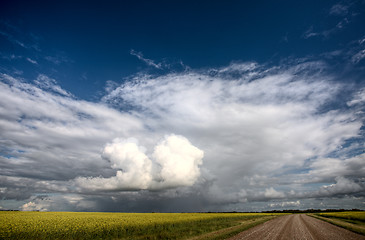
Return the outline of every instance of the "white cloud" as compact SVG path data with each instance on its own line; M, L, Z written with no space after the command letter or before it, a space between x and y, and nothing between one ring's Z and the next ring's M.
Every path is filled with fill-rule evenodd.
M361 50L354 55L352 56L351 61L356 64L357 63L358 63L363 59L365 58L365 49L363 49Z
M145 155L143 150L138 146L138 142L133 139L123 140L118 138L113 140L113 143L106 145L102 154L103 158L108 159L112 164L112 168L121 170L127 173L132 173L136 179L128 180L132 182L135 181L150 182L152 178L148 175L151 172L152 164L151 160ZM146 184L142 184L142 186L146 186Z
M55 79L50 78L47 76L43 74L39 74L36 80L34 81L38 87L39 87L46 90L50 90L54 92L62 95L71 97L73 95L63 89L58 85Z
M102 168L100 172L105 172L102 166L106 165L100 157L100 150L106 142L119 136L125 136L134 135L144 127L141 121L132 115L121 113L102 104L76 100L63 94L55 94L55 89L49 90L46 85L45 90L33 85L3 74L1 77L0 88L2 98L0 100L0 113L1 119L0 124L2 144L2 156L9 154L10 158L2 158L1 162L9 169L6 175L23 176L31 168L35 170L30 174L44 179L56 179L67 180L86 173L94 175L99 173L95 173L94 168Z
M224 67L222 68L217 70L218 73L238 73L243 74L241 73L249 72L255 70L258 66L258 64L254 62L249 62L251 63L232 63L226 67Z
M295 201L289 201L277 203L273 203L269 204L269 207L273 208L284 207L284 208L287 207L299 207L301 204L299 200Z
M194 184L200 175L200 171L199 166L202 165L203 161L204 152L191 144L186 138L180 136L172 135L165 138L160 144L156 146L154 151L153 156L161 167L160 176L162 180L161 184L166 187L183 186L190 186Z
M137 141L132 139L124 140L118 138L113 140L113 142L106 145L103 151L103 158L107 159L111 163L111 167L118 170L116 176L109 178L104 178L100 177L94 178L80 178L76 179L76 184L84 188L94 190L130 190L147 189L152 181L152 177L151 173L152 167L152 162L143 152L139 146Z
M151 66L158 69L162 69L162 64L160 63L156 64L154 61L150 59L144 58L142 53L140 52L136 52L136 51L132 49L130 52L131 55L135 56L140 60L149 66Z
M31 198L30 201L24 204L20 208L20 210L25 211L82 211L89 210L95 208L95 203L86 199L82 196L71 194L59 195L39 195Z
M344 16L345 15L349 12L348 11L349 6L338 3L338 4L333 5L331 8L329 13L332 15Z
M48 209L38 205L34 202L29 202L22 205L21 210L24 211L47 211Z
M351 3L346 5L341 3L340 3L333 5L329 11L329 15L333 18L335 19L339 19L340 17L340 20L338 20L336 25L331 25L333 26L326 29L317 29L315 32L313 26L311 26L304 32L302 36L306 39L314 37L319 37L328 38L333 35L338 33L345 28L351 23L352 23L357 14L356 12L350 11ZM322 24L317 24L317 26L318 26Z
M7 32L1 31L0 30L0 35L4 36L8 41L15 45L17 45L23 48L29 48L29 46L28 46L21 41L17 39L11 34Z
M30 58L26 58L27 61L33 64L38 65L38 62L37 61Z
M363 177L365 169L365 154L361 154L350 158L345 159L333 158L323 158L317 159L310 164L311 170L306 174L304 174L302 179L298 179L299 181L308 182L324 182L333 181L337 177L343 177L350 176L354 177L359 178Z
M264 193L264 196L269 199L282 198L286 197L284 196L286 195L282 192L277 191L272 187L267 189L266 189Z
M195 147L185 138L181 136L171 135L166 137L163 141L156 146L152 155L154 162L146 155L143 147L138 146L138 141L134 139L129 139L125 140L119 139L114 139L113 142L106 145L103 152L103 157L109 161L114 169L118 169L116 176L109 178L104 178L100 177L94 178L76 178L77 185L90 190L131 190L154 189L174 188L184 186L192 186L197 180L200 175L200 171L199 167L202 163L203 151Z
M56 65L59 65L63 63L73 63L73 60L72 60L65 56L61 55L56 55L58 56L45 56L44 59Z
M365 190L365 187L360 185L349 179L342 177L336 177L335 179L336 183L334 184L329 185L321 187L318 193L321 196L331 196L339 194L343 195L344 194L356 193Z

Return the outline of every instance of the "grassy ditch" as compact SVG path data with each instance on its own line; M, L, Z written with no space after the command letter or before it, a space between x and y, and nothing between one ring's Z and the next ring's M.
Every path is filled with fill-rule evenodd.
M344 228L349 230L360 234L365 235L365 212L361 211L357 212L353 211L349 212L329 212L321 213L309 214L309 215L325 221Z
M244 231L255 226L263 223L276 217L278 216L276 215L272 215L274 216L267 216L259 218L256 218L239 222L239 225L222 229L217 231L215 231L208 233L192 238L188 239L191 240L222 240L236 235L243 231Z

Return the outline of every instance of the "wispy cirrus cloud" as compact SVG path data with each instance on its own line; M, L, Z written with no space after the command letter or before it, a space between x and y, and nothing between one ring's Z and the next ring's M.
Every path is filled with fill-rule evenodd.
M162 67L163 67L161 63L155 63L153 60L145 58L141 52L136 52L135 50L131 49L130 52L131 55L136 56L136 57L147 65L153 67L157 69L162 69Z
M27 61L33 64L38 65L38 62L35 60L28 57L29 58L26 58Z
M313 26L309 27L303 34L302 36L306 39L314 37L319 37L328 38L334 34L338 33L338 32L347 27L351 20L350 21L348 17L347 19L346 17L337 22L337 24L333 27L328 29L322 30L315 30Z
M73 63L73 60L72 60L65 56L61 54L57 54L54 56L45 56L44 59L56 65L59 65L63 63Z
M15 38L12 34L2 31L0 31L0 35L2 35L4 37L10 42L23 48L28 48L28 46L27 46L21 41Z
M328 18L337 19L337 23L331 27L324 29L317 29L313 26L311 26L303 33L302 37L306 39L316 37L328 38L333 35L338 33L348 27L356 18L358 14L357 12L358 10L357 8L359 3L353 2L341 2L333 5L328 11Z
M338 3L334 5L333 5L329 11L330 16L331 15L342 16L348 15L347 14L350 6L348 5L346 5L342 3Z
M362 49L352 56L351 61L356 64L363 60L365 57L365 49Z
M0 37L7 39L7 41L16 47L20 47L20 48L28 50L34 50L38 52L40 51L40 49L37 42L39 38L39 37L34 34L26 34L16 26L11 24L8 22L1 20L0 21Z
M60 94L65 96L72 97L72 94L68 92L63 89L57 84L56 80L49 77L43 74L39 74L36 80L34 80L34 82L39 88L54 92L55 93Z

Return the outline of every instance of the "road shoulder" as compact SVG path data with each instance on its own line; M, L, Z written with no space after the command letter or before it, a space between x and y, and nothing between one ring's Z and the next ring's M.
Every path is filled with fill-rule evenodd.
M307 215L318 219L332 224L343 228L351 231L365 236L365 226L362 226L345 221L337 218L332 218L324 217L314 214L307 214Z
M266 216L258 219L251 219L246 221L242 221L239 225L227 228L212 232L208 233L192 238L188 239L191 240L217 240L226 239L230 237L234 236L244 231L266 222L275 218L279 216Z

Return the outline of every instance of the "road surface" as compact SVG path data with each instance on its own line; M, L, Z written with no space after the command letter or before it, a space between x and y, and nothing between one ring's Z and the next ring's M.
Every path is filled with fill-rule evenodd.
M360 235L339 227L335 226L331 224L303 214L294 214L278 217L276 218L247 230L229 239L230 240L239 240L243 239L247 240L270 239L315 239L326 240L324 239L333 240L365 240L365 236Z

